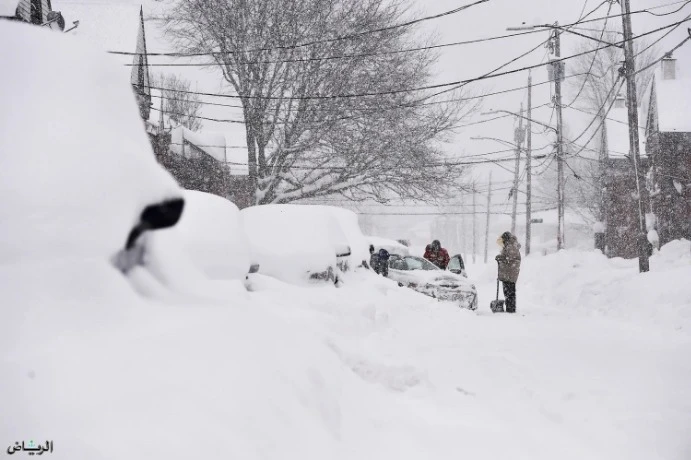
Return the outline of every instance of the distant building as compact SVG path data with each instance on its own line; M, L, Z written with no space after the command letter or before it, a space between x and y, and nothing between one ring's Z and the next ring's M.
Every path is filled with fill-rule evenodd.
M605 123L605 137L602 147L603 151L600 160L602 178L602 224L600 228L605 234L596 235L596 246L609 257L638 258L638 239L640 235L640 213L638 189L636 181L636 173L630 152L628 120L628 112L625 95L617 95ZM648 160L644 154L644 137L639 135L641 159L638 170L640 181L645 181L645 176L648 166Z
M157 160L171 172L183 188L211 193L224 197L234 202L238 207L243 208L251 205L247 164L240 161L245 152L240 155L229 155L224 133L202 132L195 132L180 126L170 130L161 137L168 144L161 148L155 149Z
M677 68L677 60L668 55L661 63L645 93L642 104L643 125L647 141L646 150L651 160L652 168L648 176L650 185L652 210L656 218L656 225L660 244L665 244L675 239L684 238L691 240L691 74L685 75Z
M211 193L224 197L232 201L240 208L246 207L252 204L249 198L252 194L250 189L246 159L242 156L229 160L226 145L225 135L221 133L195 132L181 126L174 127L169 118L165 115L163 94L158 89L159 108L153 107L143 9L140 8L140 14L136 48L131 70L130 81L138 102L141 116L143 120L158 162L172 174L183 188ZM152 117L152 110L158 111L157 117Z
M638 238L640 234L639 211L639 204L634 167L629 157L615 156L604 160L605 171L604 180L604 187L605 233L604 237L605 253L608 257L638 258ZM641 169L647 169L647 158L641 158Z

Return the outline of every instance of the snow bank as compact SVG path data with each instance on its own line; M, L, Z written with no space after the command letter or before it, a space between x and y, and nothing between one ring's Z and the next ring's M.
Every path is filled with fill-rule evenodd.
M667 244L650 258L650 272L638 273L638 259L629 260L618 258L609 259L597 251L563 250L549 256L524 258L518 283L519 298L532 297L540 312L548 314L571 312L589 316L614 318L653 324L669 329L691 331L691 284L687 282L691 277L691 241L679 240ZM496 276L496 263L488 263L476 278L486 283L492 283Z
M240 212L236 205L225 198L199 191L184 190L185 208L178 224L172 228L159 231L149 236L154 243L160 245L160 251L171 251L180 246L187 254L192 262L211 279L244 279L250 268L250 253L246 237L240 221Z
M73 37L30 25L3 21L0 31L2 79L0 95L5 110L0 111L0 208L0 262L9 263L19 260L65 256L110 257L124 246L128 234L146 205L180 195L179 188L171 176L156 162L141 120L132 90L128 83L115 76L113 61L103 53L81 43Z
M310 273L319 273L331 267L335 269L338 255L347 252L349 242L334 214L323 207L303 205L261 205L243 209L241 213L243 225L250 244L253 261L260 265L259 273L271 275L288 282L301 282L308 278Z

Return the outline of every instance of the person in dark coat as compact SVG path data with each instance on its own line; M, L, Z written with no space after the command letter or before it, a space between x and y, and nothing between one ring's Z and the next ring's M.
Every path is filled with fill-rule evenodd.
M374 245L370 245L369 249L370 253L370 267L375 273L380 274L384 276L388 276L388 267L389 253L384 249L380 249L379 251L375 251Z
M378 252L375 252L375 249L373 245L369 246L370 257L370 261L369 263L372 270L378 273L377 270L379 263L379 257Z
M388 278L388 274L389 262L390 254L384 249L380 249L378 252L377 263L377 267L375 270L375 272L384 276Z
M503 290L506 301L506 311L510 313L515 313L516 309L516 284L520 271L521 257L520 250L521 246L518 242L516 236L507 231L498 238L497 242L502 248L501 253L494 258L498 263L498 278L503 284Z
M427 246L423 257L444 271L447 268L450 258L447 250L442 247L439 240L434 240L431 245Z

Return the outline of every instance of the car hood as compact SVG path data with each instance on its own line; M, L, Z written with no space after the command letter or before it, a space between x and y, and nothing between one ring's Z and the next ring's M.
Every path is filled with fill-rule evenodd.
M439 270L401 270L389 269L389 275L401 281L411 282L419 284L446 285L455 285L467 287L468 289L472 289L473 284L466 278L461 275L458 275L451 272Z

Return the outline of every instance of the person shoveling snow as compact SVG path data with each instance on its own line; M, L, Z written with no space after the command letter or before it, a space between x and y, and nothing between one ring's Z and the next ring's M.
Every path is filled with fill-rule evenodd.
M503 282L503 290L506 301L506 312L511 313L515 313L516 309L516 284L520 270L521 259L520 250L521 246L518 242L516 236L507 231L502 234L496 241L502 248L501 253L494 258L498 263L498 281Z

